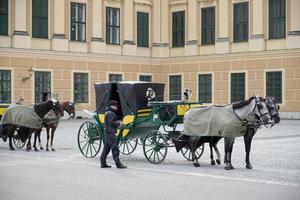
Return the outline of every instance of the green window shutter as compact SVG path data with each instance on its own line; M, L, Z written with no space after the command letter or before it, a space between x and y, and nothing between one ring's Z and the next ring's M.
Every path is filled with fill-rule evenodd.
M243 42L248 41L248 30L249 25L248 20L249 16L248 11L248 2L244 2L246 3L237 3L233 5L233 9L234 13L233 18L233 33L234 31L233 37L233 41L236 42Z
M276 39L285 38L286 30L286 0L269 0L269 39Z
M137 15L137 46L142 47L149 47L149 15L148 13L138 12Z
M245 100L245 73L232 73L231 76L231 103L243 100Z
M74 102L77 103L88 103L88 89L89 91L88 84L88 74L86 73L74 73Z
M122 75L120 74L109 74L109 82L118 82L122 81Z
M173 12L172 15L172 41L173 47L183 47L185 42L185 11L181 11L177 12Z
M215 7L210 7L208 8L202 8L201 13L201 43L205 45L206 44L214 44L215 42Z
M0 35L8 35L8 0L1 0L0 3Z
M181 75L173 75L169 77L169 100L181 100L181 94L182 90L181 85Z
M266 95L270 97L274 97L277 101L278 103L282 103L282 72L280 71L276 71L278 72L266 72Z
M0 70L0 103L11 103L11 71L9 70Z
M51 74L50 72L46 72L36 71L35 74L35 103L39 103L44 101L45 100L44 98L46 94L49 98L51 95Z
M32 37L37 38L48 38L48 0L32 0Z
M198 87L199 101L202 103L212 103L212 75L210 74L202 74L198 76L198 82L199 86Z
M140 81L151 82L152 80L152 79L151 75L140 75L139 78Z

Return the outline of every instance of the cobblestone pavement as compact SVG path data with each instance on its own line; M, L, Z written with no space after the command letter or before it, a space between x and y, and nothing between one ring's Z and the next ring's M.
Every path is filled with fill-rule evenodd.
M121 156L121 160L130 167L122 172L114 168L105 171L99 168L99 155L91 159L83 158L77 146L77 132L83 120L67 120L61 122L55 136L55 152L40 151L36 152L27 152L23 149L18 149L13 152L8 150L7 143L0 142L0 199L70 199L83 199L79 197L87 199L97 199L98 196L110 198L114 197L114 192L121 185L122 194L120 199L143 199L180 199L187 198L199 200L199 196L214 199L299 199L300 195L300 120L284 120L278 125L270 129L263 128L258 131L252 143L251 160L254 168L250 170L246 169L244 161L245 157L243 138L237 138L233 150L232 160L235 170L225 171L224 165L216 166L210 166L209 149L207 144L204 153L200 160L201 168L195 168L178 153L176 153L174 148L169 148L166 160L158 165L150 164L144 157L141 144L131 156ZM218 146L222 155L224 155L222 139ZM108 163L113 165L112 156L108 156ZM44 132L42 138L44 144L46 136ZM82 196L85 191L88 196ZM104 183L106 186L98 186ZM131 191L130 195L125 191Z

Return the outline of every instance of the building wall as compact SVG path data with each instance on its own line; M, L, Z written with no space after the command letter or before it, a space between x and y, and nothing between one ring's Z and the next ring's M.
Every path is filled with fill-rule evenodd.
M89 103L78 105L78 109L95 109L95 97L93 83L108 81L108 73L122 73L124 80L138 80L139 74L151 74L153 81L166 83L165 96L167 101L169 92L168 77L173 74L182 74L183 88L191 88L193 92L192 100L198 99L197 88L198 90L197 75L201 73L213 73L213 103L220 104L228 104L230 95L229 84L230 72L246 72L246 98L256 94L265 95L265 72L271 70L281 70L283 74L283 102L280 109L285 112L300 112L300 22L299 13L300 5L298 0L286 0L286 35L284 39L268 40L268 0L137 0L49 0L48 39L42 39L32 38L31 10L32 4L31 0L9 0L9 36L0 36L0 69L11 69L13 78L12 85L12 103L22 96L27 104L32 104L34 100L34 77L23 82L23 77L28 76L28 70L31 66L34 71L43 70L50 71L52 76L52 92L57 94L61 100L73 100L73 72L89 72ZM233 15L232 5L238 2L249 2L249 42L233 43L232 19ZM86 3L87 18L86 29L86 42L78 42L70 41L70 2ZM105 43L105 7L115 7L120 8L121 30L121 45L110 45ZM201 45L201 8L216 6L216 43L212 45ZM172 12L185 10L185 46L181 48L172 48ZM136 11L141 11L149 13L149 39L150 47L146 48L137 47L136 42Z

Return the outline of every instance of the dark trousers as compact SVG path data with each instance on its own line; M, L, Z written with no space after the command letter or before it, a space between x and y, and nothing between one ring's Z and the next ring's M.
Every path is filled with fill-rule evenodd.
M105 136L105 142L104 147L102 153L100 157L100 162L102 165L106 164L106 160L108 153L109 155L110 150L112 151L112 155L116 165L120 165L121 163L119 159L119 149L117 144L115 140L115 135L111 133L106 133Z

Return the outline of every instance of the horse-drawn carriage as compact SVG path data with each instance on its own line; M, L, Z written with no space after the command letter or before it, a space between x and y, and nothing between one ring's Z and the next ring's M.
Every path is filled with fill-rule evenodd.
M95 84L96 98L96 111L92 114L95 122L86 121L81 126L78 132L78 145L81 152L85 157L95 157L98 153L104 140L104 115L110 100L118 101L120 106L119 111L117 115L120 120L122 120L123 126L118 129L115 137L119 145L120 153L127 155L133 153L137 146L139 138L142 142L144 155L148 161L154 164L159 164L166 158L168 147L173 147L171 140L179 136L182 133L176 129L178 124L183 123L183 119L184 113L192 107L202 106L199 102L175 101L163 102L164 90L164 84L160 83L138 82L114 82L112 83L107 83ZM186 159L191 160L191 155L189 149L185 148L181 152ZM202 154L205 146L200 146L196 152L198 159Z

